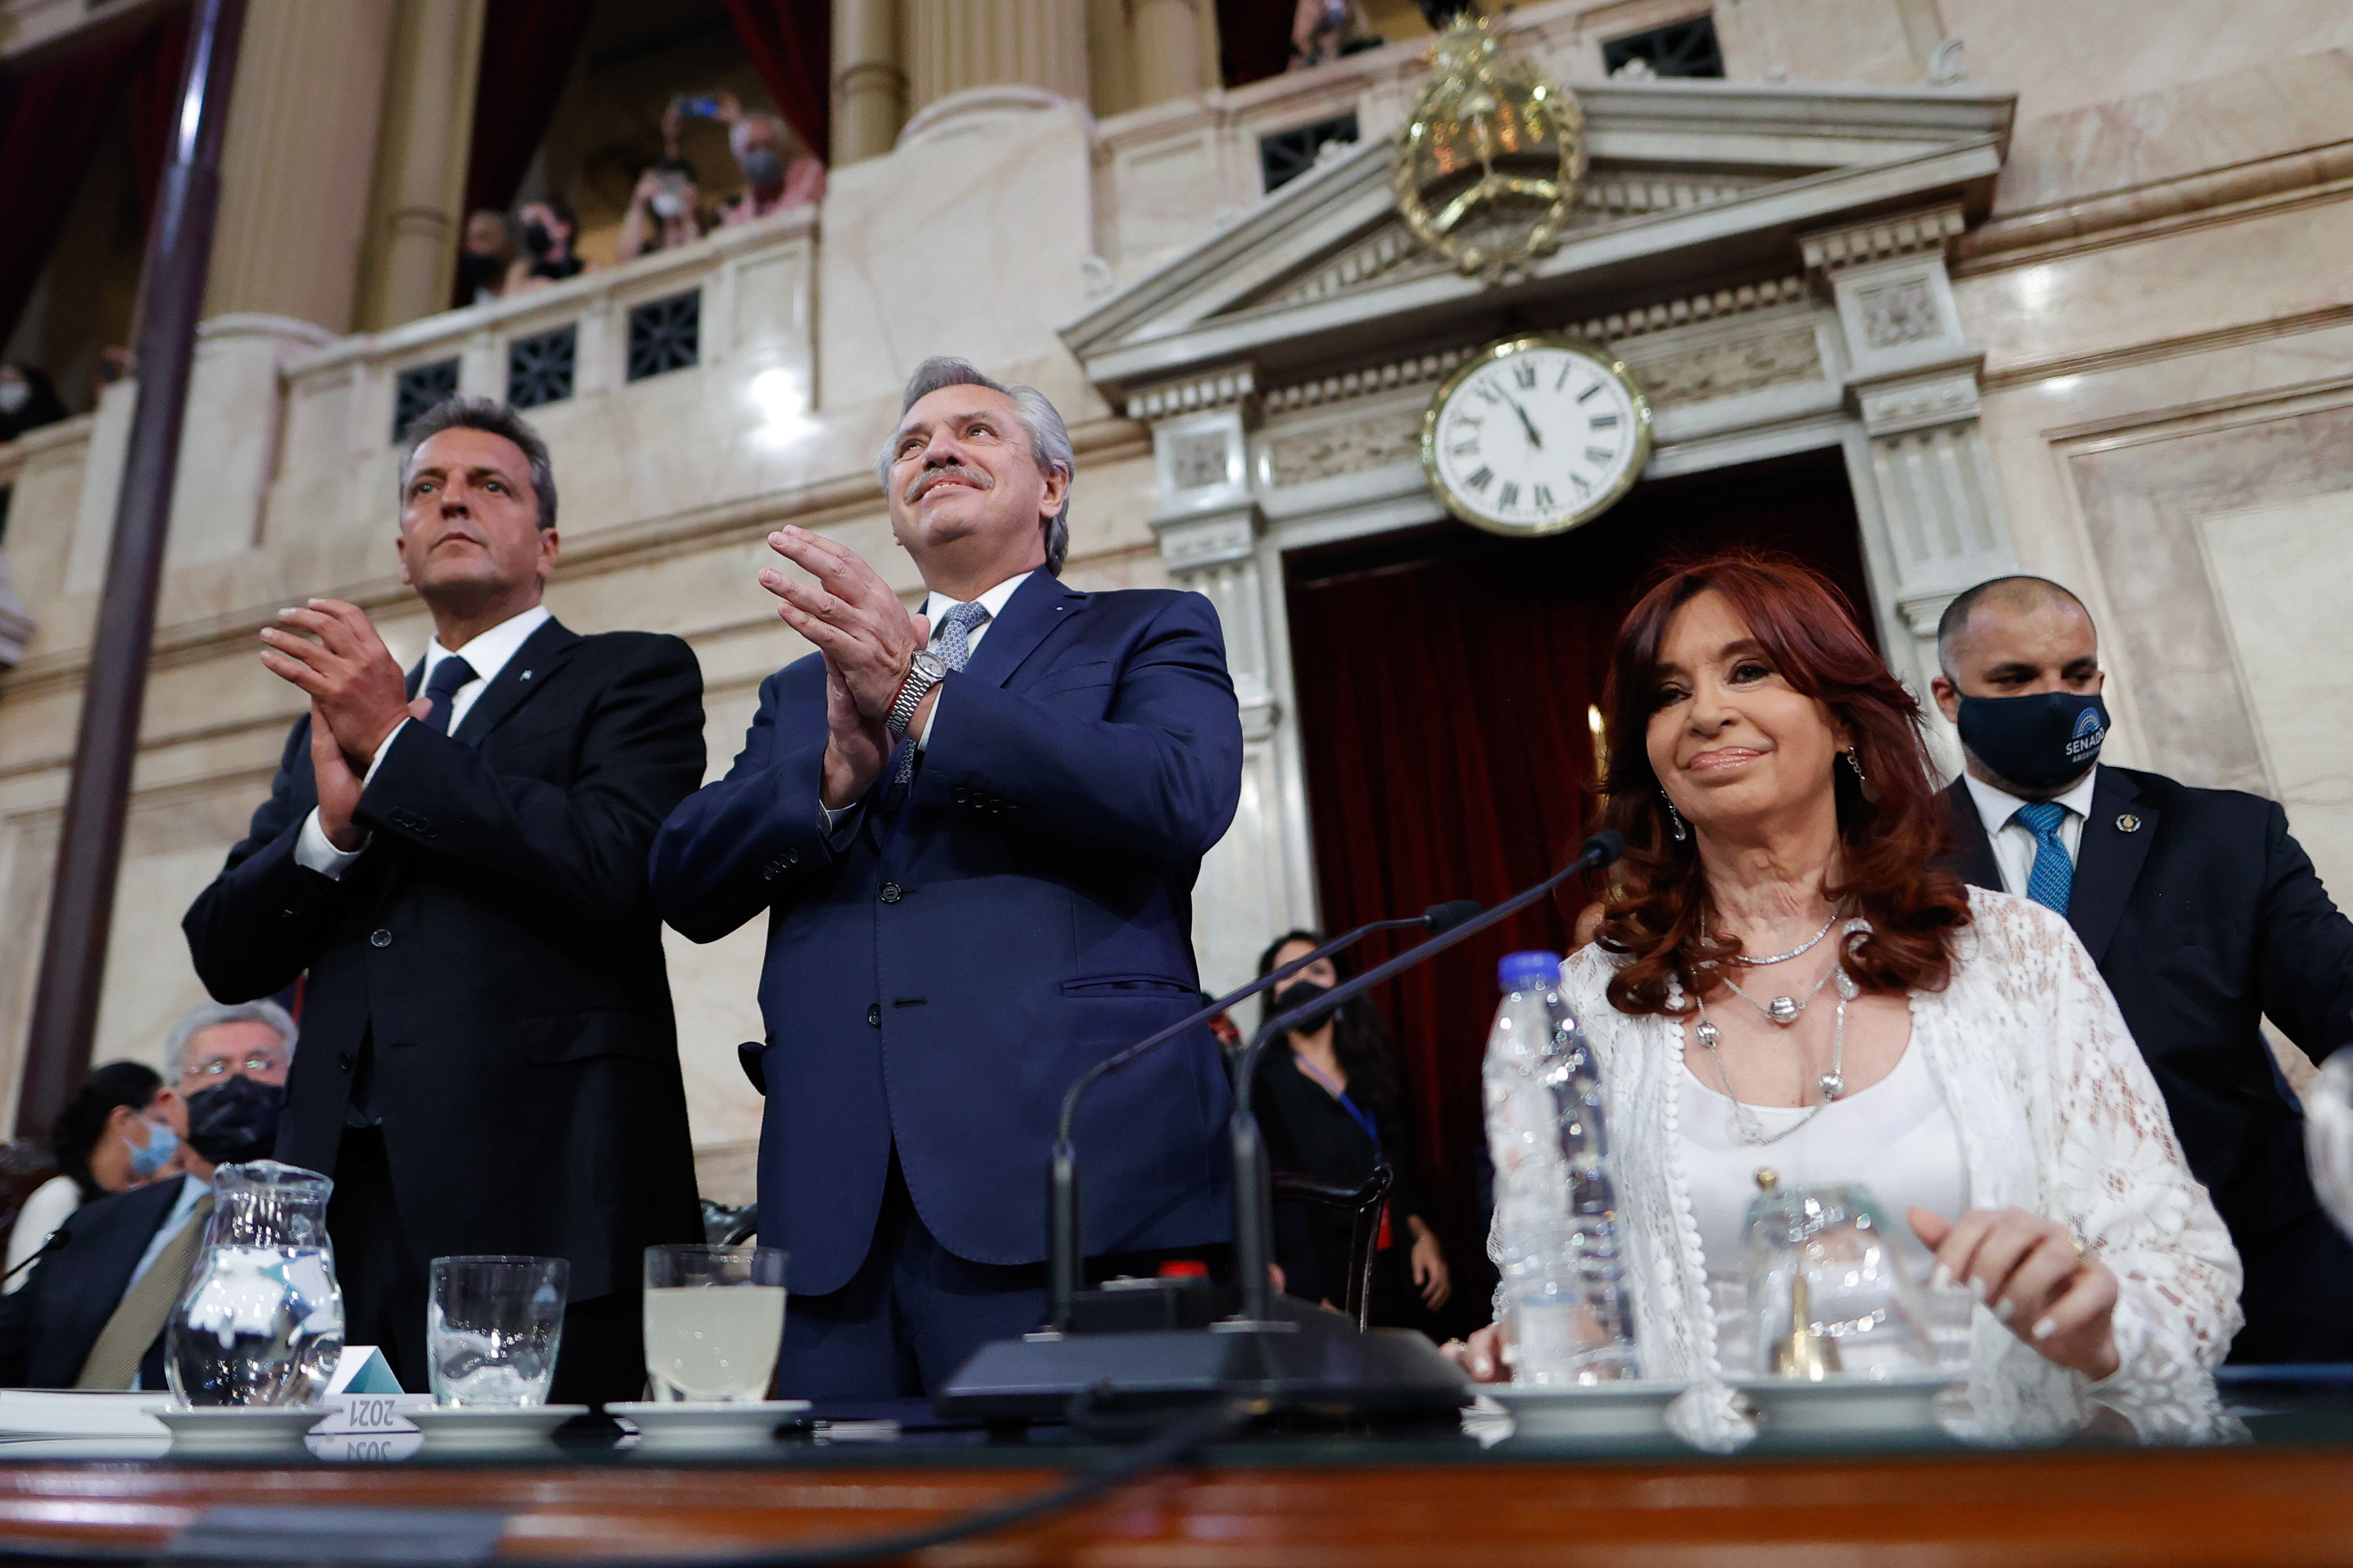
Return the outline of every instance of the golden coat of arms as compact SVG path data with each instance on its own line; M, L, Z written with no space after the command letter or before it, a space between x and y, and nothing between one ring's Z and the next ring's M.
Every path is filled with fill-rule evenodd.
M1400 137L1395 159L1394 187L1398 211L1414 234L1469 274L1499 275L1550 249L1568 224L1587 156L1582 115L1573 97L1533 65L1515 58L1482 16L1467 11L1450 24L1434 47L1430 75Z

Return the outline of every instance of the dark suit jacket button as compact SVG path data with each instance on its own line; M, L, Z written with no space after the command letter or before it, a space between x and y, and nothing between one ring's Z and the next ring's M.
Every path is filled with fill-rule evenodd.
M353 1070L354 1064L354 1058L353 1054L347 1051L338 1053L337 1061L340 1069L346 1072Z
M762 879L766 881L773 881L778 874L778 868L773 863L763 867L761 870Z
M894 904L899 901L902 896L902 889L896 882L885 882L880 891L880 900L886 904Z
M799 858L797 848L787 848L784 856L784 864L787 867L797 866Z
M370 944L379 949L390 947L393 941L393 934L386 929L377 929L371 933L369 939Z
M866 1021L869 1026L880 1028L881 1021L881 1005L878 1002L871 1004L866 1015Z

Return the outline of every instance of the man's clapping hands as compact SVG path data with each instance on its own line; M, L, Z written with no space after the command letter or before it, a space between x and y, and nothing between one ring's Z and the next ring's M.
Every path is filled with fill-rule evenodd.
M353 823L364 777L378 749L404 718L426 716L427 700L407 699L405 676L370 620L356 605L339 600L313 598L303 607L280 611L282 627L263 628L263 665L311 698L311 749L322 832L336 847L349 853L364 842L365 834Z
M883 721L908 672L912 655L929 642L926 617L910 615L895 592L855 551L795 526L769 534L769 545L816 580L797 581L771 567L758 574L763 586L780 599L779 617L821 652L826 660L828 733L821 798L824 806L837 811L860 799L880 775L891 752L892 738ZM910 723L909 732L919 734L936 693L927 695Z

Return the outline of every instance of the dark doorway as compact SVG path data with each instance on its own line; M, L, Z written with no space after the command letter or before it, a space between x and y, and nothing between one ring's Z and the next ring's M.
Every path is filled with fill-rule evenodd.
M1853 502L1841 455L1829 450L1640 486L1605 517L1564 535L1534 541L1494 537L1453 522L1286 556L1287 593L1297 697L1324 919L1331 931L1464 897L1493 904L1541 879L1575 851L1593 821L1596 737L1590 726L1618 622L1664 561L1737 544L1780 550L1816 564L1840 584L1873 631ZM1474 1151L1482 1144L1480 1072L1500 955L1533 946L1564 951L1581 897L1541 908L1403 976L1383 993L1426 1186L1459 1283L1452 1307L1465 1325L1485 1321L1484 1236L1477 1233ZM1367 946L1366 963L1396 949Z

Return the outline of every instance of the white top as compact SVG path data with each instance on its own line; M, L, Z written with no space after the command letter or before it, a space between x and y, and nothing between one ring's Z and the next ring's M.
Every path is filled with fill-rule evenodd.
M1894 1249L1916 1284L1926 1284L1934 1259L1903 1217L1915 1205L1956 1219L1968 1206L1968 1180L1957 1125L1921 1052L1908 1047L1888 1077L1834 1101L1807 1121L1810 1107L1747 1106L1747 1117L1768 1138L1804 1121L1803 1128L1763 1147L1746 1142L1735 1127L1732 1101L1688 1069L1683 1074L1677 1135L1705 1266L1722 1360L1729 1369L1752 1364L1753 1348L1746 1312L1746 1215L1758 1192L1754 1176L1760 1166L1774 1170L1782 1187L1862 1186L1875 1200Z
M428 642L417 690L423 693L437 665L448 657L463 657L476 675L452 694L449 730L453 734L472 706L534 632L553 616L543 605L535 605L483 632L455 651L443 648L436 637ZM298 863L338 880L368 847L365 836L358 850L341 852L324 835L316 806L304 822L293 857ZM412 721L404 717L378 747L363 783L371 781L396 741Z
M1985 826L2005 891L2025 897L2037 845L2031 831L2012 818L2019 808L2031 803L1965 773L1963 780ZM2072 866L2079 861L2084 826L2090 809L2098 771L2096 765L2064 794L2052 800L2065 809L2058 832Z
M1957 1131L1970 1203L1982 1209L2013 1205L2065 1223L2118 1277L2120 1298L2113 1321L2120 1370L2097 1384L2044 1360L1979 1307L1971 1314L1968 1357L1969 1396L1979 1432L1999 1442L2055 1437L2081 1426L2094 1403L2118 1411L2143 1436L2215 1441L2238 1432L2217 1398L2211 1373L2240 1326L2240 1261L2205 1190L2188 1171L2159 1092L2091 957L2061 916L2020 898L1972 888L1973 924L1957 938L1951 981L1943 991L1913 993L1910 1047L1940 1090ZM1707 1266L1682 1131L1685 1036L1682 1018L1618 1014L1604 994L1619 957L1591 944L1562 965L1562 998L1582 1023L1600 1069L1644 1374L1693 1384L1670 1417L1689 1440L1715 1450L1737 1447L1752 1434L1726 1388L1709 1298Z
M47 1242L81 1205L79 1186L70 1176L61 1174L48 1180L29 1194L20 1210L7 1244L5 1268L14 1269ZM28 1269L9 1279L0 1293L11 1294L22 1288L34 1270Z

